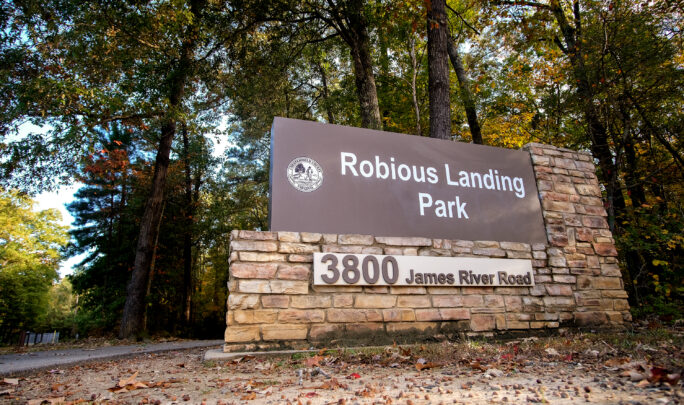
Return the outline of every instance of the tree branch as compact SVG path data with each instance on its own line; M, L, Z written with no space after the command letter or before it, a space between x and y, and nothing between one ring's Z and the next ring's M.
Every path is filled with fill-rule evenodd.
M461 21L469 28L474 31L477 35L480 35L480 33L477 29L473 27L456 11L450 6L448 4L446 5L447 9L448 9L458 16Z

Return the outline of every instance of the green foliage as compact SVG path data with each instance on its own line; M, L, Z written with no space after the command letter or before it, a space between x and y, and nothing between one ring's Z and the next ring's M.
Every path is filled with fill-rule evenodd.
M33 210L33 201L28 197L17 192L0 189L0 340L4 340L17 331L23 329L34 329L40 327L45 320L48 307L49 291L53 282L58 279L57 269L62 258L60 251L67 243L66 227L59 225L60 215L56 210L46 210L38 212Z

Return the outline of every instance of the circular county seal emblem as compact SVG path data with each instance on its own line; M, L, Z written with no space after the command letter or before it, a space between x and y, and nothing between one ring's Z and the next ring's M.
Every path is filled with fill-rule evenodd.
M322 184L323 178L323 173L319 164L314 160L307 157L298 157L290 162L287 168L287 177L291 185L298 190L304 192L311 192L317 189Z

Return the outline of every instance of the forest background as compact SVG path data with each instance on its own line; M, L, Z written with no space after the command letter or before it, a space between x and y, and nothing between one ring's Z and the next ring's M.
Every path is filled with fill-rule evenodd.
M678 1L663 1L354 0L195 0L129 1L20 0L1 2L0 20L0 342L11 343L20 330L61 330L65 335L118 333L122 338L150 333L201 337L220 336L225 326L229 232L233 229L267 229L269 132L274 115L511 148L534 141L593 153L634 316L658 315L665 321L682 317L684 289L682 283L684 162L681 135L684 131L684 44L682 36L684 10ZM69 209L76 221L69 235L53 211L33 211L31 195L76 182L83 183ZM59 280L56 269L63 258L86 253L86 258L71 276ZM224 154L213 152L218 140L230 145ZM20 130L28 123L43 129L32 133Z

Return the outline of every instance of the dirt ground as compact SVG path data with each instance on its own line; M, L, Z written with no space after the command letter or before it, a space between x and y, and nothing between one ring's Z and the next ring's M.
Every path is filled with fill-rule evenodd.
M0 379L0 404L112 403L125 404L205 403L210 404L448 404L542 403L563 404L595 403L610 404L684 404L680 377L684 363L684 330L669 328L617 334L569 334L547 338L531 338L502 342L472 340L408 346L396 345L379 348L338 350L334 349L282 357L248 356L228 361L203 361L203 349L154 354L38 372L25 376Z

